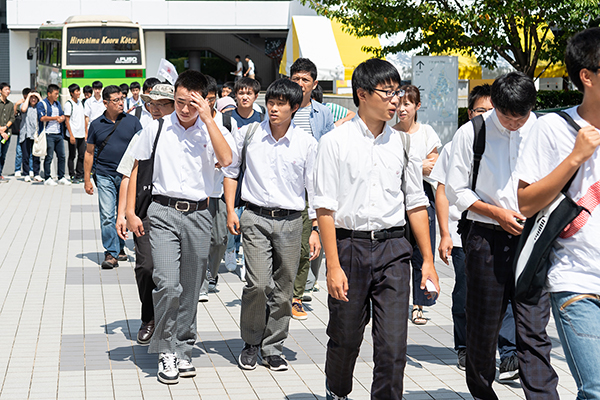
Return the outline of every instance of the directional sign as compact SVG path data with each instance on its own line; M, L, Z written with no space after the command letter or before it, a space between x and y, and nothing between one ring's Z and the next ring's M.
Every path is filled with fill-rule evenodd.
M412 59L413 71L412 84L419 88L421 97L421 107L418 112L418 120L432 126L444 144L451 140L458 127L458 56L414 56Z

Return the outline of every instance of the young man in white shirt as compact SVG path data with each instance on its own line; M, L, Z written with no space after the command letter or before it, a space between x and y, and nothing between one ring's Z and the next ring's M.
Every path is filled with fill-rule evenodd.
M197 374L191 361L193 348L197 338L196 317L200 285L205 274L210 241L212 218L208 209L208 196L212 193L214 182L214 166L216 162L227 167L232 161L232 152L224 136L228 132L218 127L212 117L210 106L205 99L207 83L205 76L197 71L189 70L180 74L175 84L175 112L165 118L156 148L153 178L152 201L147 212L150 223L150 241L154 266L153 279L157 287L153 292L155 327L148 351L159 354L158 380L166 384L177 384L180 376L191 377ZM135 204L138 165L136 161L132 171L128 192L126 216L129 230L138 236L144 233L143 224L135 214ZM155 121L144 129L137 143L131 150L131 155L137 160L149 160L160 123Z
M84 157L86 149L86 139L85 118L83 106L79 99L81 92L79 85L75 84L71 84L68 89L72 99L67 100L64 107L65 125L69 135L68 154L67 164L72 183L79 183L83 181L84 171ZM75 157L78 160L75 162Z
M248 67L247 71L244 74L244 76L252 79L255 79L255 67L253 61L251 60L249 55L246 55L245 58L246 64L247 62Z
M241 155L246 134L254 134L248 144L245 158L246 166L241 189L241 200L246 201L246 208L238 220L234 207L240 159L225 170L224 188L227 207L227 223L229 231L233 234L243 233L247 283L243 290L240 322L241 336L245 344L238 360L241 368L250 370L255 368L259 349L264 362L272 371L288 370L288 364L282 356L283 344L288 335L294 279L299 262L302 227L301 211L305 208L305 190L311 203L313 190L313 168L317 142L313 137L292 123L292 119L302 100L302 91L298 85L286 79L278 79L270 85L265 95L269 118L259 124L255 123L242 128L235 134L237 153ZM310 244L314 259L319 254L320 248L317 228L312 232ZM311 207L309 214L316 228L315 214Z
M86 139L88 136L88 130L91 123L93 121L102 115L106 109L106 107L102 98L102 93L103 85L101 81L94 81L92 84L93 95L87 99L84 106L85 124L85 129Z
M135 109L135 108L144 104L144 102L140 96L141 87L140 83L136 81L131 83L129 89L132 95L129 97L127 99L126 109L128 113L132 113Z
M496 372L496 361L495 356L498 335L509 299L511 299L516 326L516 339L520 378L527 399L558 399L557 388L558 378L550 363L550 353L552 345L546 331L550 313L550 300L547 294L542 297L537 305L532 306L513 301L514 285L513 259L525 217L518 212L517 195L518 180L514 173L524 138L528 136L536 118L531 111L536 101L536 91L533 81L522 72L512 72L496 79L492 86L491 98L494 109L482 115L485 126L485 149L479 167L475 191L471 190L471 182L474 154L473 148L474 134L473 124L464 124L454 136L446 184L446 192L450 204L455 204L460 212L468 210L467 219L473 221L465 245L466 261L467 295L466 306L467 328L466 347L467 351L466 378L469 389L475 399L498 399L492 387Z
M404 237L407 214L414 235L423 253L423 279L420 287L425 290L426 280L431 280L439 293L438 277L434 267L429 236L429 221L426 207L429 203L422 186L422 162L416 157L408 157L404 146L403 133L391 129L387 124L394 116L403 92L399 90L400 77L395 67L387 61L371 59L357 66L352 76L353 100L358 109L357 117L321 137L315 168L315 195L314 202L327 260L328 303L330 315L327 331L329 337L325 369L327 393L327 400L346 399L352 388L354 367L372 309L373 327L374 366L371 399L402 400L404 370L406 358L410 271L409 263L413 248Z
M568 231L561 234L554 244L549 257L549 268L546 286L551 296L553 314L566 359L578 389L577 399L600 399L600 270L598 263L600 252L598 241L600 234L600 219L595 207L598 203L599 196L600 167L598 147L600 143L600 77L598 73L600 62L600 28L590 28L575 35L570 39L565 52L565 63L571 80L584 95L581 105L565 110L581 128L577 133L560 117L552 113L539 119L526 142L516 167L516 175L519 180L518 198L521 212L529 218L552 202L570 180L574 177L566 194L580 205L586 207L572 223Z
M236 66L236 71L234 72L235 78L236 83L237 81L237 80L241 79L243 75L243 64L241 61L241 57L238 55L235 56Z

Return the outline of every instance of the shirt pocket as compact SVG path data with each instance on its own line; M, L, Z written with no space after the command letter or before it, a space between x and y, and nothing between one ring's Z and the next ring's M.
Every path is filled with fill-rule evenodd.
M380 179L382 187L386 192L396 197L401 191L402 185L402 169L394 168L388 168L380 172Z

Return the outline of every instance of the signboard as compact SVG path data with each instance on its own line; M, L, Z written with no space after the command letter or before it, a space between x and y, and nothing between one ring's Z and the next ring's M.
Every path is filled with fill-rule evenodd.
M412 61L412 69L413 73L412 84L419 88L421 97L421 107L418 112L418 121L431 125L440 138L443 144L449 142L458 128L458 56L413 56Z
M139 35L139 29L127 27L74 27L67 29L67 38L66 42L67 50L67 65L142 65Z

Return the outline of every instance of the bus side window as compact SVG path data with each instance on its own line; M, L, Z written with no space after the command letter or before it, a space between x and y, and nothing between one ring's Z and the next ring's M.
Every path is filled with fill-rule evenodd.
M60 46L59 42L53 41L49 42L50 46L50 60L49 64L54 67L59 67L60 65Z

